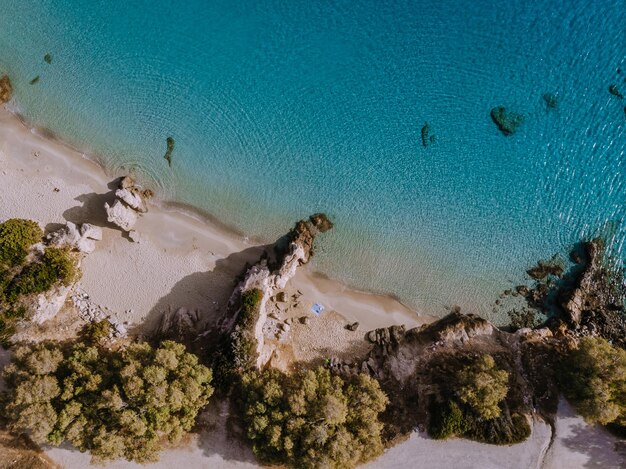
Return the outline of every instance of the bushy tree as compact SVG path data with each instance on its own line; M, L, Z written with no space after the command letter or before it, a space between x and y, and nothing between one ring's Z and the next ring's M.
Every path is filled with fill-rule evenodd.
M198 363L197 357L186 352L184 346L170 341L165 341L156 349L147 344L133 344L118 352L108 352L79 343L63 349L57 344L41 344L16 348L12 363L6 367L4 372L9 391L3 396L6 403L4 411L13 431L30 433L36 442L58 445L67 440L81 451L89 451L96 461L121 458L141 463L156 460L162 441L176 442L193 427L199 409L206 404L213 390L210 384L212 371Z
M274 369L248 372L242 377L242 394L247 434L253 445L254 452L265 462L280 463L299 468L348 468L379 455L383 449L381 437L382 425L377 416L386 408L387 400L377 381L365 375L360 375L349 381L333 375L324 367L290 376Z
M0 266L11 267L17 266L23 263L27 255L28 248L42 239L43 232L37 223L31 220L13 218L6 221L0 224Z
M621 426L626 426L626 350L612 346L603 338L593 337L587 337L580 340L578 347L570 352L563 362L560 368L559 378L562 390L565 395L586 420L593 423L605 424L614 423Z
M499 404L506 396L508 392L508 382L509 376L507 371L498 368L492 356L485 354L477 358L473 363L457 372L458 394L460 401L468 405L478 414L483 418L488 420L498 417L501 411Z
M15 277L7 289L6 297L9 302L13 302L21 295L46 292L53 286L58 283L68 286L73 282L77 274L76 262L67 248L58 248L50 247L45 249L44 253L40 260L27 265L20 274Z

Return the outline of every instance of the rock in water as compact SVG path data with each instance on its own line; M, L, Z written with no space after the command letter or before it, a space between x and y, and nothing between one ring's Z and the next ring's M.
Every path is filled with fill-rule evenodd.
M428 122L426 122L422 128L421 133L422 143L424 147L427 147L435 142L436 139L434 134L432 134L431 129L431 128Z
M167 145L167 150L165 156L164 154L164 158L167 160L170 167L172 166L172 153L174 149L175 142L173 138L171 137L167 137L166 141Z
M39 82L40 78L40 76L38 75L32 79L29 83L31 85L33 85Z
M52 62L52 55L49 53L48 53L44 55L44 60L47 64L51 64Z
M9 76L5 75L0 78L0 105L6 103L11 99L12 95L12 88Z
M557 108L559 103L559 99L557 95L550 93L544 93L542 97L546 104L548 109L553 109Z
M623 99L624 97L617 86L618 85L612 84L611 84L608 89L610 94L611 94L619 98L619 99Z
M524 121L524 116L512 111L508 111L505 107L499 106L492 109L490 114L492 119L499 129L505 136L509 136L516 132L519 127Z
M108 203L104 203L108 221L116 225L125 231L130 231L137 221L137 213L132 209L123 204L118 198L110 207Z

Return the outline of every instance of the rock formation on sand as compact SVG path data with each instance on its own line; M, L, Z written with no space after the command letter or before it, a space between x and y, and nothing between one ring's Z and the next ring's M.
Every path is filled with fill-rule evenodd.
M225 317L219 321L218 327L222 334L230 334L235 330L238 318L242 311L242 295L246 292L257 289L261 292L261 299L258 306L258 318L254 327L254 338L256 342L256 364L259 368L265 365L270 359L276 346L275 336L272 332L274 328L266 326L275 318L269 318L266 309L267 302L272 298L277 296L278 291L283 289L287 283L295 274L298 267L308 262L313 254L313 246L316 236L331 229L333 225L324 214L316 214L305 220L299 221L289 234L277 242L272 253L268 253L256 264L248 269L244 277L236 287L229 301ZM281 329L281 333L289 333L285 323Z
M490 114L492 119L499 129L505 136L509 136L515 133L519 127L525 120L524 116L515 112L507 110L505 107L500 106L492 109Z
M4 104L10 100L12 96L12 86L9 78L6 74L0 78L0 105Z
M49 246L60 247L65 247L83 254L88 254L94 251L96 246L96 241L102 240L102 231L99 227L86 223L79 226L71 222L67 222L66 225L56 231L51 233L46 237L46 241ZM48 291L37 295L30 303L28 308L31 313L33 323L40 324L56 316L64 305L68 295L72 291L73 285L68 286L58 285ZM77 262L80 263L80 257Z
M96 241L102 240L102 228L86 223L78 227L73 223L68 221L65 226L47 236L48 243L52 246L63 247L67 246L82 253L88 254L94 251L96 246Z
M130 176L126 176L120 180L119 188L115 192L116 198L115 202L111 205L106 202L104 206L107 214L107 220L119 227L124 231L129 232L132 230L138 219L138 213L144 213L148 211L146 201L153 196L152 191L140 188ZM131 239L135 240L137 236L132 236Z

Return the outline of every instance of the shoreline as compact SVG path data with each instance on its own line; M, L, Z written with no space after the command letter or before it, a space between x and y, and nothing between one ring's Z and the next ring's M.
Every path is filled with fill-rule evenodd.
M43 183L53 181L61 192L70 191L72 201L64 206L55 200L60 197L39 196L50 206L39 215L22 213L40 202L26 200L18 204L5 203L5 207L15 206L16 210L7 216L28 216L44 224L71 221L86 221L87 213L97 208L95 201L87 200L89 195L98 200L106 197L107 188L113 179L123 175L111 173L98 156L73 146L45 128L32 127L19 111L9 103L0 112L0 160L4 160L2 177L6 191L12 192L20 188L19 177L4 178L12 168L24 176L24 184L34 184L29 176L38 177L42 171L47 173ZM173 253L193 258L178 263L180 273L192 276L219 264L230 272L237 267L229 264L244 264L255 259L267 240L250 237L221 221L205 211L183 203L158 199L158 192L150 205L150 212L138 220L137 231L150 243L142 242L136 246L144 257L161 257L156 264L174 274L177 265L169 265L171 256L160 256L154 251ZM360 321L365 328L384 327L402 321L409 327L432 321L437 317L422 314L408 307L392 296L361 291L306 267L294 277L292 285L311 295L313 300L351 321ZM150 287L141 296L143 301L128 301L125 306L122 298L110 298L108 294L98 295L98 283L108 284L108 291L121 297L128 296L109 282L100 282L96 280L107 260L103 256L108 247L109 255L113 249L123 257L122 250L128 250L118 241L129 242L119 236L119 231L106 227L104 239L93 254L86 258L83 265L84 274L80 287L89 292L95 301L115 312L142 310L148 317L154 314L156 305L150 305ZM202 292L196 291L195 298L183 302L185 306L205 311L208 305L201 304ZM166 293L173 280L162 272L159 279L162 293ZM129 262L125 267L140 274L142 269ZM133 317L132 323L142 323L147 318ZM162 303L158 291L151 302ZM141 279L138 275L136 280L141 283L150 282L150 277ZM158 273L153 264L145 273ZM83 207L72 207L76 200L83 203ZM130 254L136 264L140 258ZM233 256L237 262L226 262ZM15 163L15 169L5 163ZM28 162L26 154L33 156ZM200 250L203 255L193 255ZM197 290L202 285L193 285ZM170 231L163 231L165 225Z

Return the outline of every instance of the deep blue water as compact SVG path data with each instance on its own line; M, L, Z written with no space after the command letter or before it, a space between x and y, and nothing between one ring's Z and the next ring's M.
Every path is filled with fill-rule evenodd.
M358 287L394 293L413 306L439 315L452 303L488 315L498 292L524 279L524 270L536 261L562 251L582 237L601 233L611 237L615 254L626 258L625 102L607 93L609 84L616 83L626 95L626 1L596 1L375 1L161 1L0 0L0 70L11 73L16 91L15 103L34 124L45 126L74 143L97 152L111 169L132 168L154 183L163 197L195 205L249 234L271 239L285 232L295 220L319 210L330 214L337 228L322 239L314 267ZM505 138L490 120L489 110L500 104L527 116L517 134ZM422 148L420 130L427 120L438 138L433 146ZM172 170L164 160L165 138L170 135L176 140ZM541 95L547 91L559 95L559 108L548 111ZM50 66L42 60L46 52L54 57ZM36 85L27 84L36 75L42 76Z

